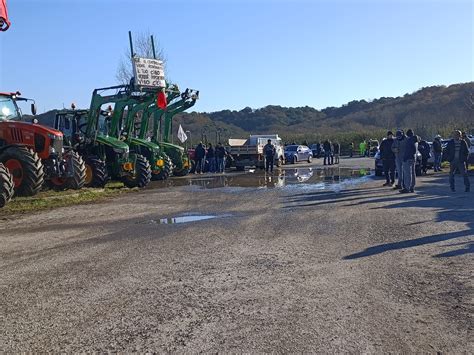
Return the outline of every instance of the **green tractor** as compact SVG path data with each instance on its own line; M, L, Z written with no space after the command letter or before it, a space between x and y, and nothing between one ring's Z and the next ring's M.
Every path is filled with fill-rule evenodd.
M121 101L116 103L113 111L111 123L111 136L121 139L128 144L131 150L146 157L150 163L151 167L151 178L154 180L163 180L169 178L172 168L172 164L169 158L160 148L160 146L153 142L139 137L135 134L137 126L141 124L138 120L140 111L142 112L156 100L156 92L137 92L131 94L128 100Z
M191 167L191 163L189 157L183 147L171 143L171 134L172 120L175 115L186 110L194 105L199 97L199 91L186 89L184 93L180 93L176 87L172 87L167 93L167 101L171 102L164 111L154 104L149 106L143 113L139 137L145 140L149 130L150 117L153 115L153 125L151 141L159 145L170 158L174 166L173 171L173 175L178 176L184 176L188 174ZM162 133L162 141L159 140L161 129L161 124L164 116L164 123ZM178 96L180 99L173 102Z
M144 156L134 151L130 151L128 144L110 135L112 116L111 108L107 110L102 110L102 106L106 104L117 103L128 100L129 94L122 86L94 89L92 96L91 105L89 110L65 110L60 111L56 116L54 127L63 132L67 143L75 149L84 158L86 166L86 186L95 187L103 187L110 178L121 181L128 187L145 187L151 179L151 171L149 162ZM118 90L114 95L102 95L103 91Z

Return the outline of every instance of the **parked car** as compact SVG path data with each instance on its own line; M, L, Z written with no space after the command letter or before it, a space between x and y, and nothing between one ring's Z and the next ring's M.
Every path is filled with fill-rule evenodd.
M380 149L378 149L374 157L375 163L375 176L383 176L383 162L381 158L380 157ZM420 153L417 150L416 155L416 159L415 172L416 176L422 176L421 163L422 158Z
M370 144L369 156L375 156L377 152L379 149L380 145L379 141L375 139L370 139L368 143Z
M285 160L294 164L300 161L306 161L309 163L311 163L313 156L312 150L308 147L304 145L288 145L287 147L286 145L284 152L285 156Z
M311 151L312 149L313 157L318 158L322 158L320 157L324 156L324 150L322 144L318 144L320 143L316 144L312 144L310 147Z

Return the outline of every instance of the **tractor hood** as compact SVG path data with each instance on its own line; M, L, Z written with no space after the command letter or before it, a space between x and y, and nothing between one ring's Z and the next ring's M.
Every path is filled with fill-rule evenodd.
M179 150L182 152L180 153L184 153L184 148L178 145L172 144L170 143L160 142L160 146L161 144L162 146L170 149Z
M54 136L58 139L62 140L63 136L62 132L49 127L38 124L28 122L18 121L0 121L4 125L10 128L15 128L20 130L24 132L29 132L38 133L43 135L47 135Z
M129 151L129 145L124 142L116 138L99 134L96 140L100 143L111 147L114 148L122 149L127 152Z
M136 138L132 138L131 141L132 144L142 146L147 148L152 151L156 153L159 153L160 149L158 145L154 143L147 140Z

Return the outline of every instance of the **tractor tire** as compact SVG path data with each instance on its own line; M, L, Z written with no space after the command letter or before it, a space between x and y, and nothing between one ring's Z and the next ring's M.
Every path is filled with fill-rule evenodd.
M125 186L132 188L137 187L142 188L146 186L150 182L151 178L151 168L148 160L144 156L137 154L136 157L135 168L135 172L134 176L125 176L122 180Z
M94 155L85 157L85 187L103 188L107 183L109 179L107 169L105 162Z
M0 162L2 162L9 171L13 178L16 196L32 196L37 194L41 189L44 182L44 176L43 165L40 159L36 153L24 146L13 146L5 149L0 155Z
M13 178L9 171L8 170L4 165L0 163L0 208L4 207L7 202L11 199L14 193L14 185Z
M152 180L165 180L169 178L173 169L173 164L171 160L168 155L164 155L163 158L165 161L165 165L162 170L159 174L153 174L152 176Z
M84 186L86 178L86 169L84 161L78 153L72 151L67 153L66 158L67 159L72 161L73 176L65 178L60 177L56 177L47 182L48 187L56 191L60 191L70 189L75 190L79 190ZM68 161L67 163L69 168L70 161Z

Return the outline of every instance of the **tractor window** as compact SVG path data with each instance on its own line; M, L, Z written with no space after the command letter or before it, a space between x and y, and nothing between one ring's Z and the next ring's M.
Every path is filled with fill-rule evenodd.
M111 116L105 116L101 114L99 117L99 132L105 135L109 135L111 126Z
M17 107L12 99L8 97L0 97L0 120L11 120L20 119L21 117L18 111Z

